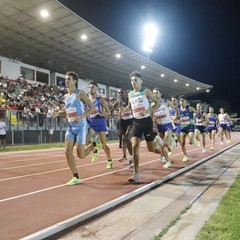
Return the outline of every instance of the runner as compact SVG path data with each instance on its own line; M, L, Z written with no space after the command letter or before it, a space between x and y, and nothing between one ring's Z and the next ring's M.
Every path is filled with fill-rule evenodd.
M220 114L218 114L219 124L219 130L220 144L222 147L223 143L223 135L227 136L226 137L226 142L229 143L230 141L229 136L227 134L227 120L230 120L230 118L228 114L226 113L225 112L223 108L220 108Z
M127 180L131 183L138 182L140 178L139 173L139 150L141 140L143 133L147 144L148 151L157 153L161 155L161 149L159 145L154 141L153 126L153 122L151 116L150 118L151 113L155 111L160 105L158 100L153 94L150 89L144 89L142 86L143 81L141 73L135 71L130 74L130 79L133 89L128 95L128 106L121 112L127 112L132 110L133 114L132 139L131 137L132 147L132 153L134 164L134 172L132 176ZM151 100L154 104L151 108L150 104Z
M162 148L166 162L166 164L162 167L167 169L170 165L171 167L171 162L169 159L169 153L168 149L170 146L172 142L172 138L173 130L172 121L170 113L168 106L170 106L175 109L176 113L177 111L177 106L173 105L170 101L162 99L162 94L160 89L158 88L154 88L153 91L154 96L157 98L161 106L152 113L153 121L156 123L159 135L164 142Z
M64 96L65 104L65 110L54 110L53 117L62 116L67 118L69 125L66 131L65 138L65 153L69 167L73 174L73 178L65 184L69 186L75 185L80 183L80 179L77 170L75 158L73 152L74 146L76 142L77 146L77 156L80 158L85 158L92 150L96 146L95 142L91 143L85 148L86 142L87 128L87 124L86 117L87 117L94 112L94 107L92 103L84 91L77 89L78 75L72 71L67 71L65 78L65 83L69 93ZM89 108L86 111L86 105Z
M118 112L114 116L120 117L119 123L120 127L120 132L123 136L122 143L123 157L118 161L122 162L126 162L127 161L126 150L128 149L129 154L130 156L129 163L130 167L133 167L132 156L132 152L131 135L131 131L133 120L133 116L132 111L125 112L121 112L122 108L125 108L128 104L128 100L127 96L124 92L123 89L119 89L118 92L118 98L114 103L112 107L111 112Z
M177 142L180 142L181 126L179 118L179 110L180 104L178 103L178 99L174 96L172 96L171 99L172 104L175 106L177 106L177 112L176 109L169 106L170 113L172 121L173 129L173 138L175 142L176 143L172 142L173 147L175 147L177 146Z
M194 142L194 125L193 112L198 113L198 111L194 108L190 106L188 106L187 107L185 95L184 97L183 95L179 97L179 101L180 105L179 112L181 127L181 145L183 153L184 154L183 161L188 161L188 156L186 150L186 137L189 136L190 140L190 142L188 143L193 144Z
M94 104L95 109L93 113L92 114L88 116L87 121L90 127L88 133L87 138L89 142L90 140L94 134L95 133L97 133L100 139L101 145L107 156L107 164L106 168L111 169L112 169L112 160L110 150L107 144L106 131L107 133L106 118L111 114L107 103L104 98L98 95L98 85L96 82L92 81L89 84L89 97L90 101ZM92 162L96 162L99 153L99 149L95 149L93 154L92 161Z
M231 143L231 132L232 120L231 119L227 119L227 127L226 131L227 135L227 143L226 141L227 144Z
M214 150L215 138L217 131L218 118L217 114L214 113L214 111L213 107L210 107L208 112L206 121L207 123L207 130L209 137L211 140L211 148L212 152Z
M199 113L194 113L195 125L194 136L195 134L195 140L197 144L200 148L201 144L200 141L201 143L200 137L201 135L202 141L202 153L205 153L206 151L206 134L205 123L206 125L205 118L205 114L202 109L202 106L199 102L196 106L197 112Z

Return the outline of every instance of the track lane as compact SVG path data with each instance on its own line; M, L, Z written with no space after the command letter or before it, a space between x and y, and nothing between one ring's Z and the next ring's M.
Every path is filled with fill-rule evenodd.
M189 160L186 164L182 162L182 154L180 148L174 150L174 155L170 158L175 161L170 169L162 169L163 164L160 163L158 155L147 152L146 145L142 143L141 152L141 162L140 169L141 177L146 181L138 185L132 185L127 183L127 179L133 171L122 165L118 160L122 155L122 150L114 146L110 148L114 153L114 169L110 170L105 169L106 162L104 153L102 151L99 161L94 164L90 163L90 157L86 159L78 161L78 167L82 182L79 186L67 187L63 184L72 176L66 163L64 168L60 168L51 172L41 172L42 166L38 166L38 172L29 174L26 174L26 169L31 172L33 169L21 168L16 172L11 170L11 174L6 179L5 181L0 168L0 177L1 198L0 207L1 211L2 225L5 226L1 232L0 236L9 236L5 239L14 239L22 237L82 213L116 198L133 191L146 184L161 178L177 170L189 165L203 157L213 153L209 151L205 154L201 154L201 149L188 146ZM52 151L45 151L45 158L49 152L62 155L58 153L65 150L62 149ZM240 138L237 132L235 137L234 134L232 144ZM44 156L39 150L37 152L38 156ZM215 152L224 147L217 146ZM15 222L20 224L20 228L16 226ZM27 223L31 222L30 226L26 227ZM17 156L13 153L13 159ZM56 162L56 169L59 162ZM20 159L21 154L17 154ZM16 161L18 164L22 161ZM50 160L51 163L51 156L49 156Z

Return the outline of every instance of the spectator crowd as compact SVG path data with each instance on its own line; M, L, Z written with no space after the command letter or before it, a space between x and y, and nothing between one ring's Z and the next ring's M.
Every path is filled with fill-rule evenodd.
M58 108L64 108L64 103L63 98L66 93L66 88L54 85L48 85L37 83L31 83L29 82L21 76L16 80L12 80L7 77L0 76L0 115L4 118L6 122L12 125L20 124L25 125L29 123L32 124L37 121L40 127L44 125L44 121L51 121L53 109Z

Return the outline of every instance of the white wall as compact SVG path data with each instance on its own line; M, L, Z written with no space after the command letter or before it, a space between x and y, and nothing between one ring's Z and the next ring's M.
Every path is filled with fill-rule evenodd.
M21 67L29 68L30 69L35 71L35 80L36 78L36 71L38 71L49 74L50 77L50 71L46 69L40 68L37 67L32 65L26 64L20 61L3 57L0 56L1 66L1 71L0 75L6 77L10 78L8 79L16 80L21 74ZM30 80L34 80L32 79L27 79Z
M105 98L107 97L107 90L106 85L102 84L98 84L99 90L99 95L100 95Z
M13 80L17 79L20 75L21 74L20 71L21 62L20 62L13 60L8 59L3 57L0 57L1 65L1 71L0 75L6 77L10 78L8 79L13 79Z
M65 74L63 74L55 72L51 72L50 75L50 84L58 85L57 84L57 77L60 77L65 79Z

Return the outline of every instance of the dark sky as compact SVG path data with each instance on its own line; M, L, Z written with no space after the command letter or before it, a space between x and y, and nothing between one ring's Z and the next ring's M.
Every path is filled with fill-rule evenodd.
M146 56L142 49L143 41L143 28L144 24L150 21L156 23L159 29L158 39L150 56L151 60L156 62L181 74L194 79L198 81L213 85L213 89L211 93L206 96L206 94L199 96L210 103L212 99L223 99L228 102L231 106L232 111L240 112L240 81L238 72L240 71L240 1L236 0L130 0L59 0L65 5L84 19L117 41L131 49L141 54Z

